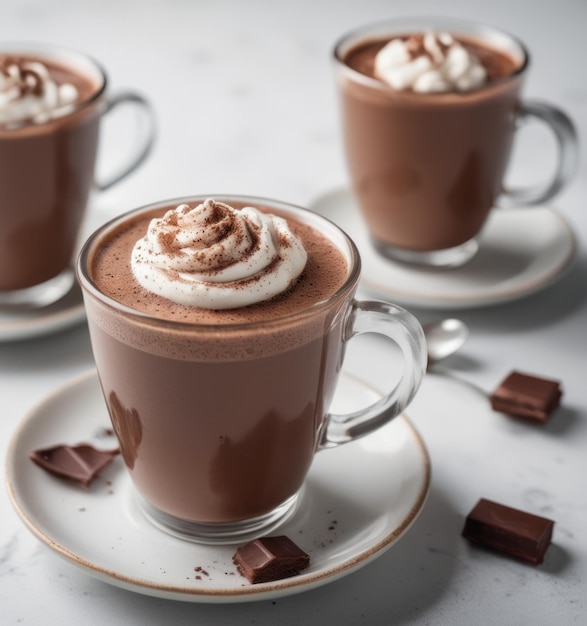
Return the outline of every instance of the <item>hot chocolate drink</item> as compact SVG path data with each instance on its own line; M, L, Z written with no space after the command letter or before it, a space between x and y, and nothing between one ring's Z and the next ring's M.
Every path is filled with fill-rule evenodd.
M493 29L452 20L415 20L394 21L347 35L334 49L341 104L345 149L353 190L376 248L385 255L400 260L442 265L459 264L470 258L476 248L473 243L500 194L513 140L516 123L524 108L520 100L520 89L528 60L525 48L514 39ZM559 189L549 186L551 196ZM535 117L547 117L531 110Z
M347 157L355 191L374 239L379 243L415 251L432 251L457 247L476 236L501 189L501 183L508 160L514 129L513 121L518 101L519 83L518 79L500 80L513 75L521 63L481 42L461 39L461 43L478 57L487 74L486 86L472 91L439 91L419 92L391 88L375 75L375 58L390 39L364 41L347 52L341 60L351 69L378 82L376 86L346 79L341 92Z
M147 102L138 94L128 91L116 97L106 96L106 76L95 62L79 52L48 46L13 44L0 50L0 307L43 306L59 298L70 288L74 278L71 266L90 193L93 188L104 189L124 177L143 161L151 144L153 136L152 115ZM129 103L146 122L136 144L138 149L107 181L95 182L95 167L101 118L122 103Z
M114 317L107 309L96 311L90 302L90 326L96 363L114 426L135 484L150 504L173 517L200 522L230 522L263 515L298 493L317 447L320 427L332 395L340 356L340 304L323 307L320 312L306 315L313 305L329 300L348 279L349 262L333 243L313 227L289 219L290 227L309 254L302 274L286 292L259 303L233 309L212 309L182 305L143 288L134 277L131 262L132 249L147 231L152 218L161 216L174 205L141 215L109 233L89 262L90 278L103 293L138 313ZM142 319L141 312L170 322L156 330Z
M0 224L0 292L27 288L44 282L60 274L70 263L79 228L82 221L93 177L97 145L100 113L97 104L104 86L101 76L48 58L19 55L4 55L0 54Z
M128 214L103 227L84 245L78 266L98 374L121 451L147 516L165 530L200 540L239 539L244 532L263 531L292 512L315 452L320 449L343 443L372 430L399 413L415 392L424 370L425 346L420 327L410 315L375 303L353 303L359 275L359 260L353 244L337 227L317 215L279 202L237 196L214 199L191 198L182 203L160 203ZM347 339L359 332L380 332L399 342L406 359L404 380L382 403L348 418L328 415ZM369 319L374 308L377 323Z

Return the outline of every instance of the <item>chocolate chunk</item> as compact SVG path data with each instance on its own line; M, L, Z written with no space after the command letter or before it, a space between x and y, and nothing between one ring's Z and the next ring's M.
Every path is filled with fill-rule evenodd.
M538 377L514 371L507 376L490 396L490 400L493 410L502 412L512 416L533 420L540 422L545 422L553 411L559 406L562 394L559 382Z
M75 446L59 445L50 448L35 450L30 455L30 459L45 470L57 476L80 482L85 486L89 485L102 469L110 463L119 452L119 450L99 450L88 444L80 444Z
M542 563L547 549L551 541L554 521L484 499L480 499L468 516L462 533L463 537L473 542L536 565Z
M293 576L298 574L309 565L310 557L300 548L286 536L277 536L257 539L239 547L233 557L233 561L241 574L247 578L253 584L273 581Z

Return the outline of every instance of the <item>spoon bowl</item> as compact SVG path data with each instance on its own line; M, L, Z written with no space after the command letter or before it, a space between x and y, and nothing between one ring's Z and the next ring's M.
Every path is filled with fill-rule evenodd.
M446 358L459 350L465 342L469 334L469 330L467 326L463 321L454 318L450 318L439 321L426 324L423 327L427 343L428 357L428 361L429 365Z

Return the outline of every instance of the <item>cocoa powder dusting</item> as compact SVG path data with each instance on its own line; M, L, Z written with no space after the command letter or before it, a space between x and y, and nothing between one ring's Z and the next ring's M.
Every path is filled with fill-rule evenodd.
M285 292L271 299L241 308L211 311L170 302L138 285L130 267L130 253L134 244L143 237L151 219L163 215L165 211L175 207L167 207L155 213L150 214L114 233L107 245L93 260L91 274L102 290L111 297L140 311L147 312L158 317L196 323L230 324L277 318L306 309L314 303L328 298L342 285L348 274L347 262L334 245L312 227L288 219L291 230L302 242L308 254L307 264L302 274L289 287ZM255 230L251 228L250 233L255 245L259 246L259 238ZM245 280L243 288L251 287Z

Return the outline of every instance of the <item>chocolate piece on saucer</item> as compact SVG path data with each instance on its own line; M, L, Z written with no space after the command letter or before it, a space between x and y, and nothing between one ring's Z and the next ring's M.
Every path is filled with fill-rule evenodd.
M545 422L553 411L559 406L562 394L560 382L514 371L507 376L490 396L490 400L493 410L502 412L512 416L528 419L540 422Z
M468 515L462 533L463 537L470 541L509 555L535 565L541 564L551 540L554 522L548 519L485 499L481 499Z
M233 557L233 561L241 574L247 578L251 584L270 582L293 576L298 574L309 565L310 559L309 555L300 548L286 536L276 536L257 539L239 547Z
M29 455L31 460L47 471L57 476L80 482L85 486L89 485L103 468L109 464L119 452L119 449L109 450L99 450L88 444L79 444L74 446L64 445L57 445L49 448L36 450Z

